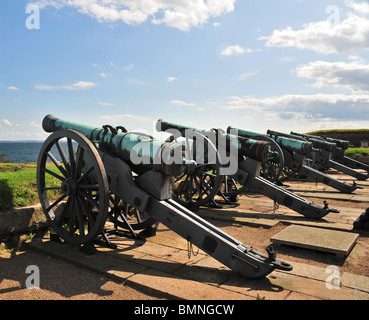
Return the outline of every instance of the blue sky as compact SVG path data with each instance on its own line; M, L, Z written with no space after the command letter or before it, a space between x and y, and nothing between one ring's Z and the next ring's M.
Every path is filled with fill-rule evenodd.
M104 0L39 0L0 0L0 140L43 139L47 136L40 126L44 116L51 113L60 118L97 126L107 124L124 126L129 130L141 130L151 133L157 120L162 119L204 129L215 127L226 129L229 125L240 128L263 133L269 129L286 132L338 128L369 128L369 5L367 1L267 0L256 1L244 0Z

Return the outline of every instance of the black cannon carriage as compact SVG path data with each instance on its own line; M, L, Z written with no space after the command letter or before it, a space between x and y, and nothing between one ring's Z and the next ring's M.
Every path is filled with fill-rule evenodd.
M185 172L191 172L197 168L196 162L183 156L183 146L173 142L163 142L143 134L127 132L123 127L115 128L108 126L96 128L67 121L48 115L43 120L44 130L51 133L42 146L37 165L37 177L39 197L44 212L52 228L61 239L74 245L89 246L103 233L107 219L112 219L116 226L130 231L134 236L138 230L148 230L158 223L163 224L235 272L249 278L263 277L277 269L288 271L293 269L291 265L276 258L276 253L270 245L266 249L267 254L260 253L212 225L172 199L173 177ZM55 178L58 183L52 182L50 177Z

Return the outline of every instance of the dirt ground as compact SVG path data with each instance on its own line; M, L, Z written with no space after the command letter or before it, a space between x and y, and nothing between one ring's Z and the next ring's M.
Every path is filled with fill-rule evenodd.
M104 276L65 262L28 250L22 250L16 251L3 251L0 255L0 301L3 300L166 300L159 296L151 295L130 287L123 283L117 283ZM40 289L27 289L26 282L31 273L26 273L26 268L31 265L40 266L48 266L42 268L42 277L40 277Z

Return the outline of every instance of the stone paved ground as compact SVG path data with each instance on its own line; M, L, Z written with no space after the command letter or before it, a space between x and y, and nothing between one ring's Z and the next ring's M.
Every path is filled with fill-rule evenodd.
M261 299L284 300L369 300L369 249L368 232L353 230L353 222L369 205L369 182L358 182L365 189L355 191L354 195L344 195L312 182L296 182L289 183L289 189L319 204L329 197L330 206L341 210L339 214L331 213L319 221L312 221L282 206L275 210L273 201L260 195L250 194L240 197L237 208L226 206L222 209L201 208L198 213L237 239L261 252L270 242L270 238L291 224L305 225L359 233L358 241L348 257L344 258L311 250L281 246L276 247L278 257L292 264L294 269L290 272L275 271L263 279L252 280L236 275L205 253L194 248L189 259L188 242L160 224L156 236L145 241L115 237L111 240L118 245L117 250L99 247L97 254L89 256L82 253L79 249L66 244L51 242L47 237L35 238L27 244L24 254L37 254L65 264L65 269L71 268L71 272L79 272L81 276L109 279L105 281L94 281L94 286L88 287L86 283L80 280L80 290L61 290L44 282L40 288L51 292L58 291L59 298L72 299L95 299L99 297L99 293L108 291L103 299L128 299L121 293L104 289L104 285L110 281L115 285L128 286L128 290L134 290L136 299L148 299L223 300L252 300ZM6 288L14 280L3 276L0 280L0 299L12 291ZM32 299L28 290L18 283L19 290L14 290L15 299ZM39 265L41 280L49 265ZM67 289L71 284L66 280L62 280ZM333 276L337 276L339 280L336 284ZM339 176L349 181L349 177Z

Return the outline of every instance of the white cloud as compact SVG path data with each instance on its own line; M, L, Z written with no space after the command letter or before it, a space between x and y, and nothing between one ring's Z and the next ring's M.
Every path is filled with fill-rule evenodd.
M265 115L269 115L269 119L275 119L314 121L327 120L325 119L344 121L362 120L364 115L369 113L369 95L362 95L354 94L350 95L336 94L317 94L313 95L285 95L266 98L256 98L252 96L240 97L231 97L231 100L224 106L220 109L227 110L234 110L234 112L244 110L248 112L261 112Z
M318 121L317 121L311 124L311 130L313 131L317 130L321 130L338 129L336 128L343 129L356 129L364 127L362 126L367 126L367 124L363 125L363 121L337 121L329 119Z
M313 79L317 79L313 86L319 88L329 86L348 89L356 93L369 92L369 65L354 61L350 63L342 62L333 62L318 61L299 66L296 70L298 77Z
M36 128L40 128L41 126L41 124L34 122L36 121L31 121L33 122L30 122L30 126Z
M152 122L152 118L140 116L128 114L120 114L118 115L101 115L98 117L104 120L116 122L120 122L124 124L125 121L131 121L148 122Z
M31 4L37 5L40 9L44 8L48 6L52 6L59 9L66 5L67 1L68 0L42 0L38 1L33 1L28 4L28 5Z
M256 75L260 73L260 70L256 70L254 71L248 72L240 74L239 76L239 80L242 81L246 80L248 78Z
M92 88L96 86L97 84L93 82L81 81L80 81L70 86L65 87L69 90L78 90Z
M14 125L7 119L3 119L0 124L2 126L8 127L12 127Z
M298 60L298 58L293 56L285 56L287 57L278 58L277 60L283 63L287 63L294 62Z
M105 21L109 22L120 21L130 25L136 25L149 20L154 24L163 24L167 26L177 28L184 31L188 31L191 27L200 26L208 22L208 20L225 14L234 10L234 4L236 0L211 0L205 1L201 0L183 1L153 0L89 0L91 1L83 0L40 0L32 3L38 5L43 8L47 6L52 6L59 9L65 6L71 7L100 21Z
M126 81L127 83L135 85L150 86L154 86L154 84L150 83L140 79L134 78L127 78Z
M369 4L368 2L364 2L356 3L356 2L351 0L347 0L346 3L347 6L353 8L354 10L355 11L361 14L369 14Z
M40 84L34 85L34 88L38 90L50 91L57 90L84 90L92 88L96 86L98 84L97 83L85 81L79 81L71 85L63 85L57 86L45 84Z
M16 87L14 86L11 86L7 87L7 90L12 91L16 91L20 90Z
M171 102L171 104L172 104L180 106L194 106L197 104L192 103L184 102L186 101L177 100L173 100L169 102Z
M266 47L294 47L300 49L304 49L313 50L319 53L330 54L354 54L362 50L369 50L369 21L367 18L358 16L354 14L351 14L339 24L333 25L328 21L313 22L305 25L299 30L294 30L290 27L279 30L274 30L270 36L266 37L260 37L259 40L267 40Z
M114 104L106 102L97 102L98 105L103 106L114 106Z
M134 67L134 65L133 64L129 64L129 65L124 67L126 71L127 70L128 71L133 69Z
M247 53L251 53L255 51L255 50L250 49L246 49L242 47L239 45L230 45L223 49L221 53L222 56L228 56L239 55Z
M105 73L100 73L100 76L104 78L107 76Z
M38 90L50 91L55 90L61 89L62 87L55 86L51 85L43 84L36 84L38 85L34 85L34 88Z
M174 81L178 79L175 77L168 77L167 80L169 82L173 82Z

